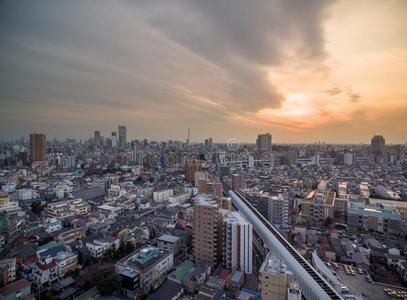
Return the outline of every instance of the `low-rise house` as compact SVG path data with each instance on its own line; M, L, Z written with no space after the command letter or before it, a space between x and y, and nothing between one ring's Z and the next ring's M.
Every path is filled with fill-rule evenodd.
M46 218L43 222L43 226L44 230L48 233L51 233L62 229L62 222L59 220L55 218Z
M66 245L70 244L78 240L79 240L83 239L86 235L85 229L83 227L79 227L77 228L71 229L58 231L53 233L53 234L58 242L59 241Z
M16 280L16 259L14 258L6 258L0 260L0 286L4 286Z
M118 249L120 245L120 241L118 238L112 237L105 237L103 238L94 240L86 243L86 248L88 252L91 256L95 258L99 258L103 256L109 249L113 249L117 250Z
M35 264L32 274L32 279L38 288L43 288L44 286L48 286L50 285L58 279L58 265L56 259L50 256L47 256L47 257L39 259Z
M28 280L24 279L21 279L17 281L9 284L1 288L0 289L0 299L5 300L26 299L26 300L31 299L35 299L33 295L31 295L31 284Z

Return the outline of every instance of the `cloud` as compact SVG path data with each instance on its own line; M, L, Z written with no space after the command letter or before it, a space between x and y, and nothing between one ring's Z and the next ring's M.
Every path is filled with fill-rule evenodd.
M343 92L342 91L340 88L336 87L335 87L333 88L332 88L328 90L326 90L326 93L332 96L334 96Z
M359 102L359 100L361 97L361 95L357 93L351 92L348 93L351 103L352 102Z
M55 135L74 135L88 136L95 126L106 130L118 122L127 123L130 135L143 136L147 133L159 138L166 138L160 128L166 128L175 137L191 122L198 127L215 128L230 121L235 114L255 113L265 109L277 109L283 105L285 97L277 85L269 80L266 68L283 64L289 56L318 61L324 58L324 40L322 27L329 5L327 1L309 1L261 0L248 2L243 0L223 1L178 0L158 1L69 1L16 1L1 2L0 17L0 102L2 108L1 118L6 127L1 126L0 135L9 137L27 133L31 130L49 130ZM69 119L75 128L70 130ZM234 126L224 126L232 131Z

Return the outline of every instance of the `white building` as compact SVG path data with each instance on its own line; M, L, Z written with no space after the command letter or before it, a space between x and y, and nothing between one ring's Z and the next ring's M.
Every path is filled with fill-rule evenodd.
M114 249L116 250L118 249L120 245L120 241L118 238L112 237L107 237L100 239L96 239L92 242L90 242L86 243L86 248L91 256L95 258L99 258L103 256L106 252L106 251L110 249Z
M18 203L19 202L11 201L10 201L9 197L3 197L1 194L0 196L0 212L5 211L15 210L19 208Z
M16 191L16 196L17 200L27 200L37 198L37 194L33 189L29 188L23 188L25 189L20 189Z
M344 154L344 165L349 166L353 165L354 161L354 155L355 154L351 153L348 152Z
M168 201L171 196L173 196L173 189L167 189L165 190L157 191L153 192L153 200L158 203L165 202L163 201Z
M228 214L224 221L224 229L223 236L224 240L223 251L223 260L226 267L227 268L234 271L236 270L241 271L247 274L252 274L252 224L239 212L233 211Z
M148 246L138 251L137 251L115 263L115 272L127 281L128 279L132 280L133 276L132 274L137 274L139 277L139 285L137 288L140 294L147 294L152 289L158 288L167 278L167 274L170 269L173 268L173 253L168 251L162 250L152 246Z
M120 215L124 210L124 208L120 206L101 205L97 207L99 214L100 218L114 218Z
M280 194L276 195L272 195L268 197L268 219L270 223L282 226L282 227L287 226L289 222L289 218L288 213L289 209L288 196L285 194Z
M52 218L64 219L72 216L81 215L86 215L88 212L88 205L84 200L80 199L74 199L70 200L48 203L45 209L45 215Z
M62 229L62 222L59 220L55 218L46 218L43 222L43 226L44 230L48 233L54 232L59 230Z

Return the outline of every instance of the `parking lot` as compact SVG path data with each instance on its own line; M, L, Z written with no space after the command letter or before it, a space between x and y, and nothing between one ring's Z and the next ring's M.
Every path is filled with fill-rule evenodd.
M339 267L335 269L338 278L343 284L349 288L350 294L361 295L363 294L368 299L396 299L387 295L384 291L385 287L377 284L368 282L366 278L366 274L360 274L354 267L354 276L351 271L349 276L346 271L343 266L344 265L339 265Z

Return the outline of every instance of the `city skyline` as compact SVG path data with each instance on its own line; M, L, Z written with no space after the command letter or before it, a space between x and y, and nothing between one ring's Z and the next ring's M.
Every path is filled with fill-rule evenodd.
M175 0L164 3L153 2L105 1L97 6L81 1L58 2L52 1L35 1L23 4L19 1L1 2L0 16L0 63L3 70L0 83L0 139L28 136L32 131L45 132L50 137L88 138L93 130L108 132L119 124L126 124L128 138L168 139L185 140L187 128L191 128L192 140L201 140L211 135L215 141L226 141L232 137L248 143L260 132L271 132L276 141L283 143L309 143L320 141L331 143L369 143L370 137L376 134L384 135L389 143L406 143L407 90L403 78L407 77L406 1L317 1L293 4L285 1L258 1L254 7L238 1L230 5L216 5L194 1Z

